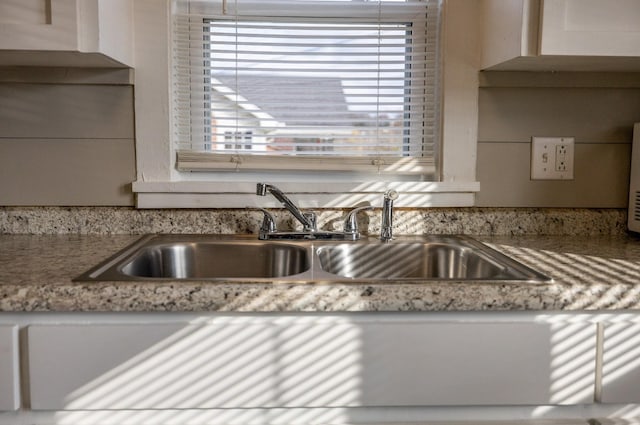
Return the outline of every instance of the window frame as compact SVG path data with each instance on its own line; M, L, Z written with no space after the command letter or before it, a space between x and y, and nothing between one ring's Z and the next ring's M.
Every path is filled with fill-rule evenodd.
M392 187L403 194L395 204L401 207L458 206L472 206L480 184L475 180L475 153L477 145L477 82L478 60L477 39L474 35L476 11L461 4L460 0L443 0L443 67L455 67L455 71L450 73L443 72L442 143L443 148L439 159L440 182L426 182L414 177L392 180L376 176L337 172L320 176L314 173L285 173L181 172L176 169L176 151L171 139L173 125L171 114L171 0L165 0L164 7L158 7L158 0L136 0L134 4L136 67L135 77L136 91L136 123L137 179L133 184L138 208L241 208L252 204L267 207L280 207L277 201L255 197L255 182L266 180L280 187L304 207L334 208L349 207L363 201L377 205L383 192ZM232 168L234 159L233 155L229 161Z
M438 132L439 97L436 93L431 96L438 107L432 120L408 118L406 122L410 123L409 132L404 138L411 141L403 147L413 154L398 156L375 155L302 158L298 155L288 156L286 160L278 155L254 155L239 149L230 163L227 153L213 151L204 153L197 150L176 148L177 170L185 172L215 172L232 170L242 172L252 171L265 172L265 180L271 177L274 163L278 164L277 170L288 169L292 174L291 179L296 180L301 169L322 180L327 172L342 171L346 180L355 176L360 179L393 181L395 176L402 181L412 178L434 182L438 177L439 134L427 142L424 136L427 122ZM289 0L270 0L265 9L265 0L241 0L242 9L236 14L234 0L228 0L222 14L222 4L214 3L192 2L190 11L179 11L181 25L189 25L190 40L207 40L207 21L226 21L233 24L239 18L247 22L289 22L302 23L306 21L315 23L343 25L350 22L373 24L407 24L407 30L411 29L412 45L427 43L419 34L427 35L425 15L425 3L388 2L381 10L376 2L367 3L344 1L329 9L326 1L318 0L293 3ZM421 94L427 84L426 66L416 71L422 75L409 81L419 83L420 88L416 89L412 84L405 86L406 95L419 117L423 117L428 109L426 97ZM209 118L199 114L191 114L188 124L183 124L178 133L186 135L197 145L207 145L206 137L209 133L206 128ZM204 78L195 81L192 73L188 83L192 92L203 93L210 91ZM188 55L181 56L178 63L181 68L189 67L188 58L205 56L204 42L202 51L190 48ZM195 100L182 90L180 101L181 108L206 105L206 101ZM183 73L173 78L184 86L187 79ZM435 152L433 156L414 155L424 151L427 147ZM407 67L414 61L408 54ZM215 179L215 173L203 177ZM347 170L358 172L349 176ZM186 19L195 19L194 23Z

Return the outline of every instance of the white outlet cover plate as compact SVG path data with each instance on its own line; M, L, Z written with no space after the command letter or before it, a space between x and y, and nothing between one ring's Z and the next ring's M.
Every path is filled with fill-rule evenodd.
M573 137L532 137L531 150L531 180L574 180L574 149L575 141ZM566 150L566 155L562 158L558 158L557 153L560 146Z

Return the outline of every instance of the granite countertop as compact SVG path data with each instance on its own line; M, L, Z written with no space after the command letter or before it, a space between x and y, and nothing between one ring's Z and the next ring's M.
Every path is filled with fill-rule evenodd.
M346 283L325 285L195 281L182 282L168 281L122 282L71 282L74 278L137 239L138 235L0 235L0 311L24 312L31 311L181 311L186 312L209 311L271 312L300 311L466 311L547 310L551 311L640 309L640 239L633 236L500 236L475 238L552 277L552 283L447 282L350 284Z

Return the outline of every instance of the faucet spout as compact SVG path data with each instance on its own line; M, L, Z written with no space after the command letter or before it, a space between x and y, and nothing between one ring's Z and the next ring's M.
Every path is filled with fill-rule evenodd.
M382 216L381 231L380 237L381 241L385 242L390 241L393 237L393 201L397 199L399 196L398 192L394 190L389 190L385 192L383 200Z
M283 192L276 187L272 185L264 183L257 183L256 190L256 194L260 196L266 196L268 192L275 197L303 226L305 231L312 231L316 230L315 220L311 219L309 215L305 215Z

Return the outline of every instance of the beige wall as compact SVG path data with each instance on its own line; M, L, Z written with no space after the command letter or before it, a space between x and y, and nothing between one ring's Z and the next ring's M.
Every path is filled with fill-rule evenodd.
M580 207L623 208L627 206L630 154L633 122L640 122L640 73L567 73L485 72L480 77L479 109L478 178L482 188L477 197L477 206L510 207ZM576 137L574 181L531 181L530 176L530 142L532 136L559 136Z
M135 177L135 159L133 105L133 88L129 70L118 70L47 68L0 68L0 205L133 205L133 197L130 186Z
M640 121L640 73L562 73L484 72L480 79L477 175L482 189L477 196L477 206L508 207L573 207L624 208L627 204L630 146L633 123ZM0 68L0 205L134 205L130 185L135 178L135 153L133 119L133 89L129 70L90 70L55 68ZM574 181L531 181L529 177L530 143L531 136L572 136L576 138L575 177Z

